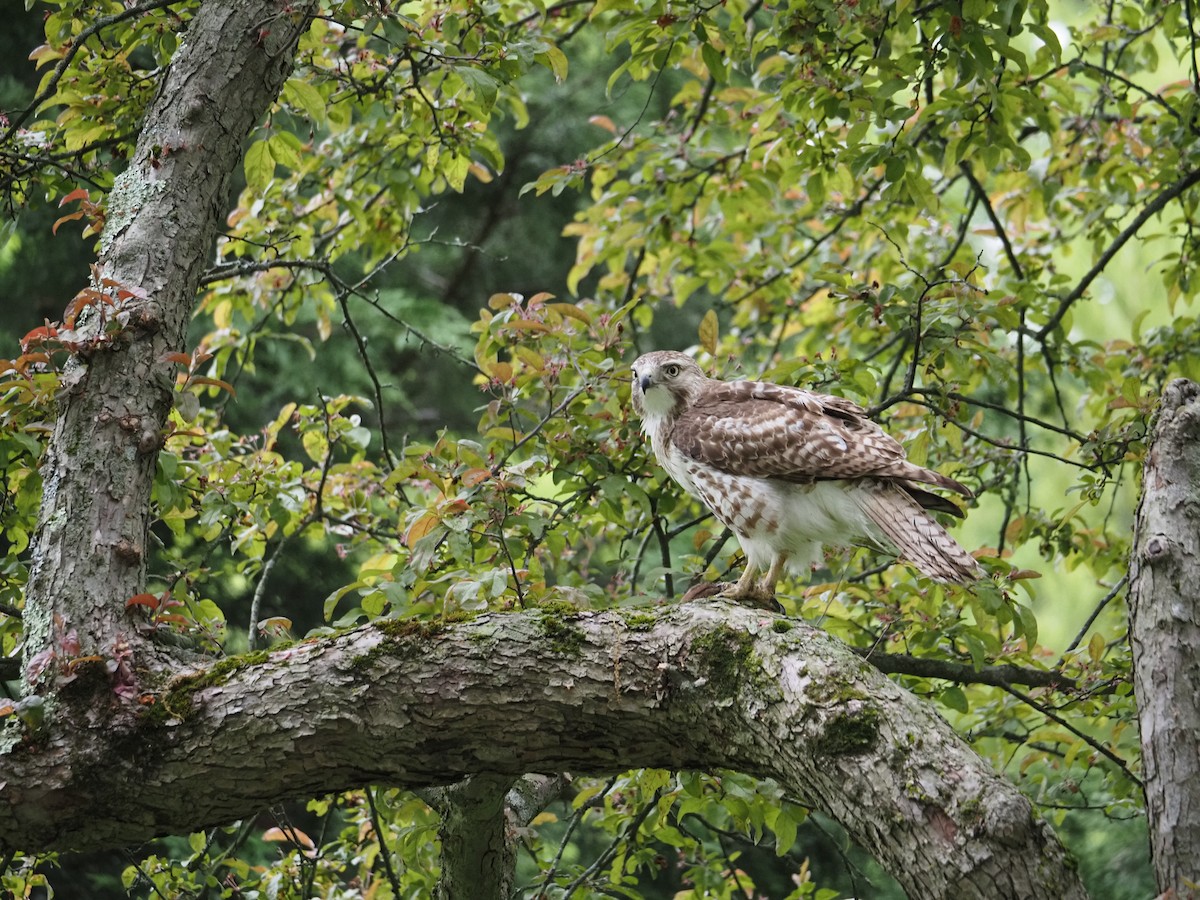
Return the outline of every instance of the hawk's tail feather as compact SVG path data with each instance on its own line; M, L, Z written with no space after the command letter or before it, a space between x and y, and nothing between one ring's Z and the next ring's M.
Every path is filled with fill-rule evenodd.
M937 580L966 584L976 581L985 574L976 560L936 521L922 509L921 505L898 487L882 482L870 484L870 490L859 493L862 510L893 545L901 557L912 563L926 575Z
M882 469L873 474L884 476L902 478L909 481L931 485L953 491L968 499L972 499L974 495L972 491L957 480L936 471L919 466L905 459L895 461L892 466L885 470Z

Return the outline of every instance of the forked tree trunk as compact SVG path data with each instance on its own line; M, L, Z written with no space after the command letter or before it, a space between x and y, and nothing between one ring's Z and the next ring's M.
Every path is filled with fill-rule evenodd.
M1200 384L1176 379L1165 390L1145 460L1141 500L1137 512L1131 566L1130 612L1135 694L1138 705L1153 862L1160 893L1180 899L1198 896L1200 881Z

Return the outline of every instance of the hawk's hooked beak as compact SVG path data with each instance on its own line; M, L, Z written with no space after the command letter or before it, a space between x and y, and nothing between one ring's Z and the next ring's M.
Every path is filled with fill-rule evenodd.
M648 388L654 384L650 373L645 374L640 376L638 380L643 395L647 392Z

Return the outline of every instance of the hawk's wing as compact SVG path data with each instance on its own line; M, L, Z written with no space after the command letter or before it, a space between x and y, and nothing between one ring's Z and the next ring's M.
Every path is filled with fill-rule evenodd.
M953 479L906 461L903 447L866 416L865 411L851 400L769 383L744 381L715 384L678 417L670 440L687 456L727 472L799 482L870 477L894 480L910 490L904 482L920 482L953 490L969 497L971 492ZM910 492L925 505L958 512L954 505L913 487Z

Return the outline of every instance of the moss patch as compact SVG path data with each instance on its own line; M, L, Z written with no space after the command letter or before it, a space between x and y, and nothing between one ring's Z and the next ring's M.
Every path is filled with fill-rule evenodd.
M865 751L873 747L878 737L879 713L874 707L864 706L858 710L839 713L832 717L826 724L823 732L816 742L814 749L819 755L834 756L851 754Z
M585 633L578 627L567 620L577 615L579 610L570 603L563 601L553 601L538 606L539 626L551 649L560 655L578 656L585 639Z
M653 613L632 610L622 612L621 616L627 627L632 631L644 632L650 630L658 621L658 616Z
M854 683L851 676L847 676L837 671L830 671L821 682L813 685L808 692L810 697L813 701L822 705L838 705L853 701L866 701L870 699L869 695Z
M258 650L218 660L202 672L182 676L172 681L165 692L158 698L158 702L146 707L143 715L148 722L161 724L172 719L186 719L194 710L193 697L196 692L227 681L231 674L265 662L272 656L269 650Z
M749 635L725 626L721 627L698 637L692 644L692 649L697 655L707 678L719 694L727 695L735 692L740 675L752 657L751 648L754 639Z
M389 655L403 656L409 654L421 641L431 639L444 631L451 625L472 620L477 617L477 613L462 611L454 611L436 619L403 618L395 619L380 619L371 624L389 640L381 642L366 652L350 659L349 667L353 672L368 667L381 657Z
M392 638L407 638L411 637L430 638L445 630L448 626L476 619L478 613L456 610L434 619L404 618L384 619L376 620L373 624L381 633Z

